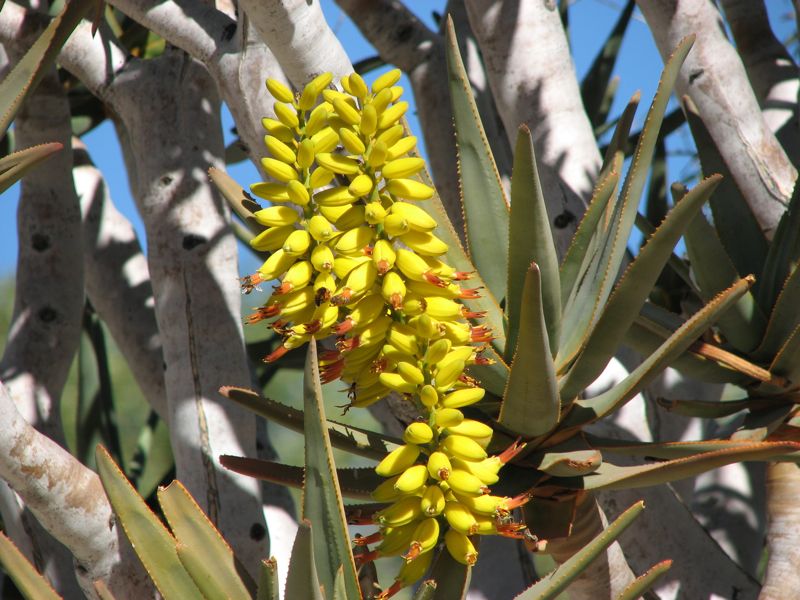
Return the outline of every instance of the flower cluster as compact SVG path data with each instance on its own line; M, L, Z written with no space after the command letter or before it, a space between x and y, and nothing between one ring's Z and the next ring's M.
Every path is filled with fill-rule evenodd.
M469 323L482 315L468 311L458 299L477 297L478 290L462 288L458 282L470 278L441 260L448 246L433 233L438 223L415 203L431 198L435 190L413 177L424 168L424 160L411 154L417 143L399 122L409 106L401 98L398 69L380 76L369 89L357 73L341 79L342 92L330 88L331 74L319 75L296 96L278 81L267 80L277 119L263 119L269 157L262 159L263 168L275 181L251 185L252 193L274 204L255 213L255 218L267 228L250 243L255 249L271 253L258 272L243 281L246 292L263 281L281 279L265 305L248 318L251 323L269 319L271 328L282 336L282 345L264 360L271 361L312 339L335 336L335 344L320 355L322 381L342 380L349 385L350 406L365 407L396 391L415 404L421 418L406 429L405 444L388 455L375 470L389 479L375 490L375 500L392 504L370 519L380 527L375 535L357 539L363 545L380 542L375 549L358 555L361 562L381 556L403 555L407 562L386 597L425 574L443 525L449 526L443 541L455 560L473 565L478 555L471 536L478 534L521 535L522 525L509 521L508 514L521 500L490 496L488 487L498 480L498 470L522 448L516 444L498 456L486 456L493 429L477 420L466 419L460 409L480 401L486 392L464 370L471 364L485 362L479 347L492 339L488 328Z

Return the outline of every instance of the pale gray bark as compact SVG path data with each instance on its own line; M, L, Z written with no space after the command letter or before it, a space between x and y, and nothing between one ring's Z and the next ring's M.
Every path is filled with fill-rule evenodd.
M797 543L797 533L800 529L800 516L797 509L797 499L800 494L800 470L795 463L771 463L767 471L768 521L767 549L769 553L769 559L763 587L758 600L781 600L795 596L800 586L800 571L796 568L800 561L800 547Z
M164 384L162 348L154 314L152 289L146 259L141 250L138 238L131 224L114 206L101 172L93 165L84 148L77 150L86 158L73 171L73 176L80 199L83 219L84 263L87 295L97 313L106 325L130 368L144 396L160 417L167 419L166 394Z
M551 221L554 231L556 245L562 253L566 248L591 192L601 161L590 122L584 110L566 37L555 3L543 2L468 0L466 4L471 25L480 46L490 85L510 143L514 144L519 125L526 124L532 132L543 191Z
M723 0L722 5L735 42L754 92L761 106L765 121L770 129L775 133L782 146L796 166L800 156L800 127L797 116L797 100L800 83L798 68L788 51L775 35L770 25L764 0Z
M688 94L698 107L701 117L738 186L767 236L771 238L791 194L797 173L765 121L740 59L720 28L721 16L710 0L639 0L638 4L653 34L660 53L666 59L682 38L693 33L697 35L697 39L682 68L676 86L678 95Z

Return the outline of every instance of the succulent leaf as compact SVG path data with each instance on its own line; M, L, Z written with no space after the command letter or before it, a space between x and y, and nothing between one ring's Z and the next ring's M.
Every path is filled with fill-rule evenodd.
M542 308L548 336L551 354L555 355L560 334L561 308L559 266L539 177L531 134L527 127L523 126L519 128L515 150L511 189L511 213L509 221L508 274L505 312L508 320L507 343L505 350L505 361L510 361L517 347L524 284L530 264L534 262L538 265L541 277Z
M446 551L441 551L435 561L430 574L430 579L436 582L436 588L433 600L463 600L466 596L472 576L472 567L459 563Z
M16 546L4 533L0 531L0 565L12 580L24 598L34 598L38 600L60 600L60 596L55 592L45 577L41 575Z
M280 596L279 591L279 584L277 562L273 556L267 560L262 560L259 576L258 586L256 600L279 600Z
M237 215L248 227L253 234L257 235L267 228L257 222L254 214L260 207L244 189L224 171L215 167L211 167L208 172L209 177L233 210Z
M292 549L291 558L289 564L284 594L284 598L302 598L310 600L325 600L317 572L312 533L312 527L308 520L304 519L298 525L298 529ZM359 594L353 598L360 598Z
M48 143L21 150L0 158L0 193L2 193L24 176L28 171L43 161L56 152L62 149L62 144L58 143Z
M508 247L509 217L509 207L498 171L482 125L469 80L460 55L452 21L448 19L446 29L446 51L451 102L453 110L459 161L460 189L463 203L468 251L472 261L481 273L489 289L497 299L502 299L505 292L508 267L507 258L497 253L495 249Z
M636 600L642 597L645 592L653 587L656 581L666 573L670 568L672 564L673 560L665 560L653 566L644 573L638 577L620 593L617 600Z
M760 345L752 353L753 359L761 361L768 360L775 356L778 350L800 324L800 312L798 308L800 304L800 269L794 267L779 290Z
M559 398L554 364L552 359L543 309L542 284L538 267L535 263L530 265L522 292L518 341L510 371L498 420L504 427L527 438L540 436L554 428L559 420L561 404Z

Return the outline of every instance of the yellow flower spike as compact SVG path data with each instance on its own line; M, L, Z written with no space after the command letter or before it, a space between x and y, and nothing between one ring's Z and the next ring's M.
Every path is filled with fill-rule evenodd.
M395 202L389 210L393 214L402 216L407 222L410 228L422 232L432 232L437 226L436 220L421 208L413 204L405 202Z
M466 419L459 424L447 428L448 433L469 437L477 441L492 436L494 432L492 428L488 425L479 421L470 419Z
M393 179L387 182L386 189L388 192L397 197L409 200L425 200L431 198L434 193L434 189L418 181L410 179Z
M376 141L385 145L387 150L403 138L405 131L402 125L395 125L380 133L376 139Z
M269 227L279 227L294 224L299 218L298 212L287 206L274 206L256 211L253 216L259 224Z
M415 317L408 322L417 332L419 336L425 339L432 339L440 335L440 326L439 321L430 317L428 314L424 313L416 317Z
M445 544L448 551L456 561L468 566L474 565L477 560L478 552L471 540L465 534L451 528L445 535Z
M303 89L299 103L299 108L302 110L310 110L316 102L318 96L331 83L333 76L331 73L326 72L319 75L310 81Z
M445 336L452 341L454 345L465 345L471 343L471 329L467 324L458 322L452 322L444 321L443 325L445 332Z
M402 278L395 271L389 271L384 275L381 289L381 293L384 299L396 310L403 306L403 301L406 291L406 287Z
M396 347L390 344L384 344L381 350L381 355L390 363L394 365L400 362L409 362L415 360L415 357L402 351Z
M394 266L396 258L396 253L392 244L389 240L380 239L375 242L373 249L372 258L378 269L379 274L384 275Z
M328 152L317 153L316 159L319 164L329 170L335 173L347 175L354 175L360 172L360 165L356 160L336 154L332 154Z
M331 127L327 126L321 129L311 137L317 153L325 153L330 152L336 148L339 143L339 137L335 130Z
M411 444L406 444L395 449L386 456L381 461L375 468L375 472L380 476L385 477L389 477L400 474L415 463L420 453L420 449L417 445Z
M381 172L382 176L387 179L402 178L406 178L415 174L424 168L425 164L423 158L413 157L407 157L393 160L383 165Z
M415 465L405 470L398 478L394 486L397 491L403 493L412 493L423 488L428 476L426 465Z
M323 89L321 93L322 93L324 100L333 105L333 101L338 98L347 101L351 101L351 97L347 94L331 88Z
M419 354L419 348L416 337L415 332L406 326L400 325L393 325L390 329L387 338L387 342L407 354L414 356Z
M404 101L401 101L388 108L381 113L378 120L378 130L386 129L392 126L405 114L408 109L408 102Z
M417 143L417 138L414 136L408 136L401 139L391 146L389 148L387 154L387 160L392 161L401 157L414 149ZM362 118L362 129L363 127L363 116Z
M359 298L369 291L372 287L377 277L377 270L374 264L369 260L363 262L349 272L343 286L344 289L348 290L344 297L337 300L337 303L346 303Z
M250 191L255 195L261 198L274 202L285 202L290 200L287 190L287 184L268 182L259 182L250 185Z
M383 223L386 234L393 238L398 237L409 232L410 228L406 219L400 215L390 214L385 217Z
M366 147L360 138L352 129L346 128L341 128L339 131L339 136L343 146L350 154L361 155L366 151Z
M365 208L365 217L368 223L375 225L383 223L387 214L387 210L378 202L369 202Z
M425 490L420 501L422 513L429 517L435 517L442 513L446 504L444 493L438 485L430 485Z
M499 461L491 461L492 456L482 461L478 462L474 461L465 461L453 458L452 463L454 468L466 471L479 478L483 484L488 486L493 485L499 481L499 470L502 465Z
M492 516L505 511L510 498L491 495L469 496L464 496L458 495L458 500L472 511L483 515Z
M295 229L293 225L269 228L259 234L250 241L250 246L256 250L266 252L274 252L281 248L284 242L287 238Z
M278 181L287 182L298 179L299 176L296 170L291 166L277 159L271 158L262 158L261 163L266 173Z
M379 169L385 162L388 151L387 145L378 139L372 146L366 157L366 164L373 169Z
M404 525L388 527L383 528L384 532L383 539L380 545L375 548L380 556L396 556L401 554L407 550L413 540L413 535L418 525L417 521L413 521Z
M350 88L349 92L354 96L362 100L366 97L369 92L365 82L360 75L356 73L352 73L348 78L348 81Z
M386 307L382 297L377 294L370 294L365 296L355 304L348 317L352 322L352 326L355 330L360 326L365 326L373 322L380 316L385 315L386 311Z
M371 87L373 94L377 94L384 89L394 86L399 80L401 76L401 72L400 69L392 69L376 78Z
M429 475L434 479L438 481L447 480L449 477L452 470L452 466L449 457L444 453L440 451L435 451L428 457L427 467Z
M379 344L385 340L386 333L393 320L387 316L383 316L371 322L363 324L356 333L359 335L359 348L365 348ZM370 348L369 352L371 352L370 358L364 362L373 362L376 357L377 348ZM348 354L347 366L351 366L352 358Z
M376 112L379 116L389 105L392 101L393 93L388 89L384 89L377 93L373 98L371 104L375 108Z
M450 351L452 345L450 341L446 339L439 339L429 345L424 358L426 363L429 365L438 365L447 355Z
M485 389L478 387L457 390L446 395L442 400L442 406L448 408L461 408L476 403L482 399L485 394Z
M312 166L315 156L315 147L313 141L310 139L305 139L300 142L297 153L297 157L296 159L298 167L305 170Z
M426 302L424 298L412 292L412 293L406 295L403 301L402 310L405 315L411 317L420 315L426 310Z
M418 386L405 380L399 373L394 373L384 372L379 375L379 380L382 385L396 392L406 394L412 394L416 392Z
M340 237L335 246L336 251L346 255L362 252L365 247L371 244L374 238L375 232L373 229L367 226L361 226L347 231Z
M443 428L453 427L461 423L464 419L464 415L460 410L453 408L441 408L435 412L435 422L438 427Z
M454 299L462 296L462 290L458 285L454 284L434 285L424 280L413 280L409 282L409 289L425 297L438 296ZM426 278L443 281L431 271L429 270L424 273Z
M358 125L360 122L361 116L358 110L345 100L341 98L335 98L332 103L336 112L340 118L350 125Z
M335 223L338 229L343 231L353 229L363 225L366 222L365 217L365 207L362 205L352 205L337 219Z
M296 129L299 125L299 121L296 110L295 108L287 104L279 102L276 102L273 107L276 116L280 122L290 129Z
M314 309L314 297L313 290L308 287L303 287L292 291L284 295L279 295L277 298L273 295L268 302L270 305L275 298L280 307L280 316L285 317L289 317L310 309Z
M452 529L464 534L468 534L478 525L475 517L469 509L458 501L450 501L446 503L443 513L445 518Z
M334 267L334 256L331 248L324 244L319 244L312 249L310 260L317 271L324 272L329 272Z
M284 242L282 249L284 253L290 256L298 257L306 253L310 247L311 243L311 237L307 230L296 230L291 233Z
M342 280L356 267L366 261L370 260L368 256L361 255L356 257L340 256L336 257L333 262L333 271L336 277Z
M291 128L288 127L281 122L275 119L264 117L261 122L264 129L271 135L286 143L291 143L294 139L294 133Z
M314 215L308 222L308 230L311 235L316 241L323 242L328 241L337 234L332 224L323 215Z
M449 250L447 244L433 234L429 233L412 230L399 236L401 242L417 253L422 255L433 256L439 256L446 253Z
M318 167L310 174L309 184L312 189L320 188L328 185L334 178L334 173L322 167Z
M325 102L313 108L307 119L304 129L304 136L307 140L326 126L330 112L331 112L333 107L329 103Z
M371 493L371 498L377 502L392 502L405 496L405 494L397 491L394 487L394 485L401 475L396 475L378 485Z
M390 88L390 90L392 94L392 102L393 102L399 99L402 95L404 91L403 87L395 85Z
M406 443L419 445L424 444L428 444L433 438L433 431L427 423L419 422L415 422L408 425L404 432L403 438ZM404 365L409 363L400 363Z
M377 129L378 114L374 105L372 104L367 104L362 108L361 115L361 120L359 128L362 133L367 136L372 136Z
M314 195L314 199L320 206L342 206L351 204L358 199L352 195L346 187L332 187L318 192Z
M377 522L382 526L389 526L396 527L408 524L417 519L421 516L420 497L410 496L399 500L385 509L376 513L375 517Z
M420 400L425 407L430 409L434 407L438 403L439 399L438 393L434 387L430 385L425 385L420 391Z
M266 81L266 87L270 94L278 101L291 104L294 100L294 95L288 87L279 81L269 77Z
M267 134L264 139L266 148L274 158L290 165L294 164L297 159L295 152L286 144L277 138Z
M430 269L427 263L418 255L406 249L400 248L397 252L396 266L405 276L411 280L422 282L428 281L427 275ZM391 215L385 220L385 224L392 217L396 217L400 215ZM432 285L430 287L437 287Z
M258 270L259 273L264 281L272 280L283 274L296 260L296 256L287 253L280 249L272 254Z
M445 391L449 390L462 374L466 366L465 359L458 357L446 361L443 360L435 374L433 382L438 391Z
M348 187L349 193L355 197L365 197L372 191L374 184L373 179L369 176L365 174L360 174L354 178ZM376 204L375 202L370 204Z
M479 461L485 459L487 455L486 451L474 440L468 437L459 435L448 435L440 444L440 448L451 456L467 460Z

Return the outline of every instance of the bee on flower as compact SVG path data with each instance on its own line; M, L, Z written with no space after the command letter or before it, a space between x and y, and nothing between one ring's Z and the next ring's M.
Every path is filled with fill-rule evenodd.
M387 455L374 470L387 480L373 492L374 499L389 506L366 519L379 527L373 535L357 538L354 543L367 548L356 556L359 564L385 556L402 556L406 560L393 585L379 597L386 598L425 575L440 539L455 560L471 566L478 558L477 535L524 536L525 526L508 518L511 511L528 499L493 496L489 488L499 480L499 470L525 446L517 443L495 457L486 454L493 429L480 421L466 418L461 409L479 402L486 391L464 371L472 364L488 362L479 352L492 339L490 329L470 323L483 315L467 310L460 300L477 297L479 290L462 288L460 282L470 278L443 261L448 245L434 234L438 224L420 204L434 195L434 189L415 178L426 167L423 159L413 155L417 139L407 134L401 120L408 108L398 84L400 70L392 70L377 78L370 88L357 73L341 78L341 90L331 89L332 74L320 74L297 95L277 80L267 79L267 89L274 98L275 119L263 118L267 156L261 160L264 171L274 180L251 185L252 193L272 204L253 215L265 229L251 241L252 248L269 254L262 266L242 282L246 292L263 282L278 280L267 302L248 318L249 324L264 321L283 338L281 345L264 359L270 363L315 337L336 339L320 359L322 382L343 381L349 386L351 407L366 407L395 392L416 406L420 418L405 429L404 444Z

